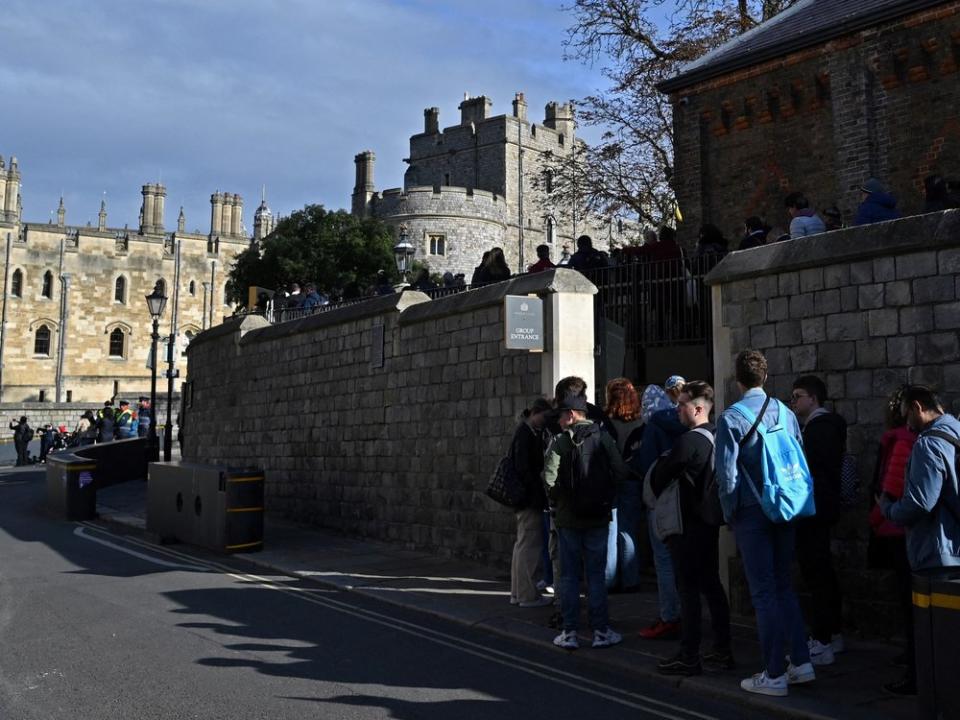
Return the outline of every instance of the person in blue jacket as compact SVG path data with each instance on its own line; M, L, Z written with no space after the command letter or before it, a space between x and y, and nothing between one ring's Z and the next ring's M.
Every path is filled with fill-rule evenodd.
M860 203L853 225L862 225L887 221L901 218L903 214L896 208L897 200L891 194L887 193L883 184L877 178L869 178L860 188L862 192Z

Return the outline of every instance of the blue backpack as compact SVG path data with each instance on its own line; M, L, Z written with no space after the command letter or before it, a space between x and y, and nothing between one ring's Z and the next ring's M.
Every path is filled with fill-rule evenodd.
M731 407L753 425L740 442L741 449L756 431L760 438L762 476L760 483L746 476L746 480L766 516L774 523L788 522L798 517L814 516L815 511L813 481L801 443L791 432L783 421L787 414L787 408L776 399L779 411L777 423L766 429L761 422L770 399L769 395L757 417L740 401ZM740 462L740 471L747 475L744 465ZM757 484L761 485L762 491L757 489Z

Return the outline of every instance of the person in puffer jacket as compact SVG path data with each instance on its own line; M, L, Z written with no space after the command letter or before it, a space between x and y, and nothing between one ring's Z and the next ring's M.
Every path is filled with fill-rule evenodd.
M809 206L809 202L802 192L792 192L785 199L785 205L791 218L789 229L790 238L794 239L822 233L826 231L825 223Z
M863 225L887 221L901 218L903 214L896 208L897 200L891 194L887 193L882 183L875 178L870 178L860 188L862 192L861 200L853 225Z

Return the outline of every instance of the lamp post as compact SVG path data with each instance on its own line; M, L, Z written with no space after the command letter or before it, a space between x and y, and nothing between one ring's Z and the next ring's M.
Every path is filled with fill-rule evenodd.
M394 246L393 251L398 270L404 283L407 283L407 274L409 271L412 258L415 253L415 247L409 242L408 235L408 231L406 225L401 225L399 229L399 242Z
M155 286L152 293L145 297L152 320L151 349L151 411L152 415L148 440L147 456L149 461L156 462L159 458L159 446L156 425L157 414L156 407L157 366L158 364L157 351L159 336L159 320L165 307L167 299L162 289L161 283L159 281Z

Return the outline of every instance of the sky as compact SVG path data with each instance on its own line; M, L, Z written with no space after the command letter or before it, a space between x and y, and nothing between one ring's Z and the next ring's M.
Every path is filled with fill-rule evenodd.
M109 227L136 226L143 183L160 181L167 186L165 227L175 229L179 206L184 206L187 231L209 232L210 196L216 189L244 196L244 224L250 232L263 185L272 212L285 215L312 202L331 208L349 208L354 179L353 155L368 148L376 153L376 189L401 187L410 135L422 132L424 107L439 106L441 127L457 124L464 93L491 97L493 114L510 113L514 92L525 91L531 122L542 122L545 103L583 97L604 85L599 69L563 60L562 42L571 17L557 0L139 0L4 0L0 21L5 50L0 58L0 155L17 156L22 176L23 218L26 222L48 222L63 194L69 225L96 224L100 201L106 193Z

